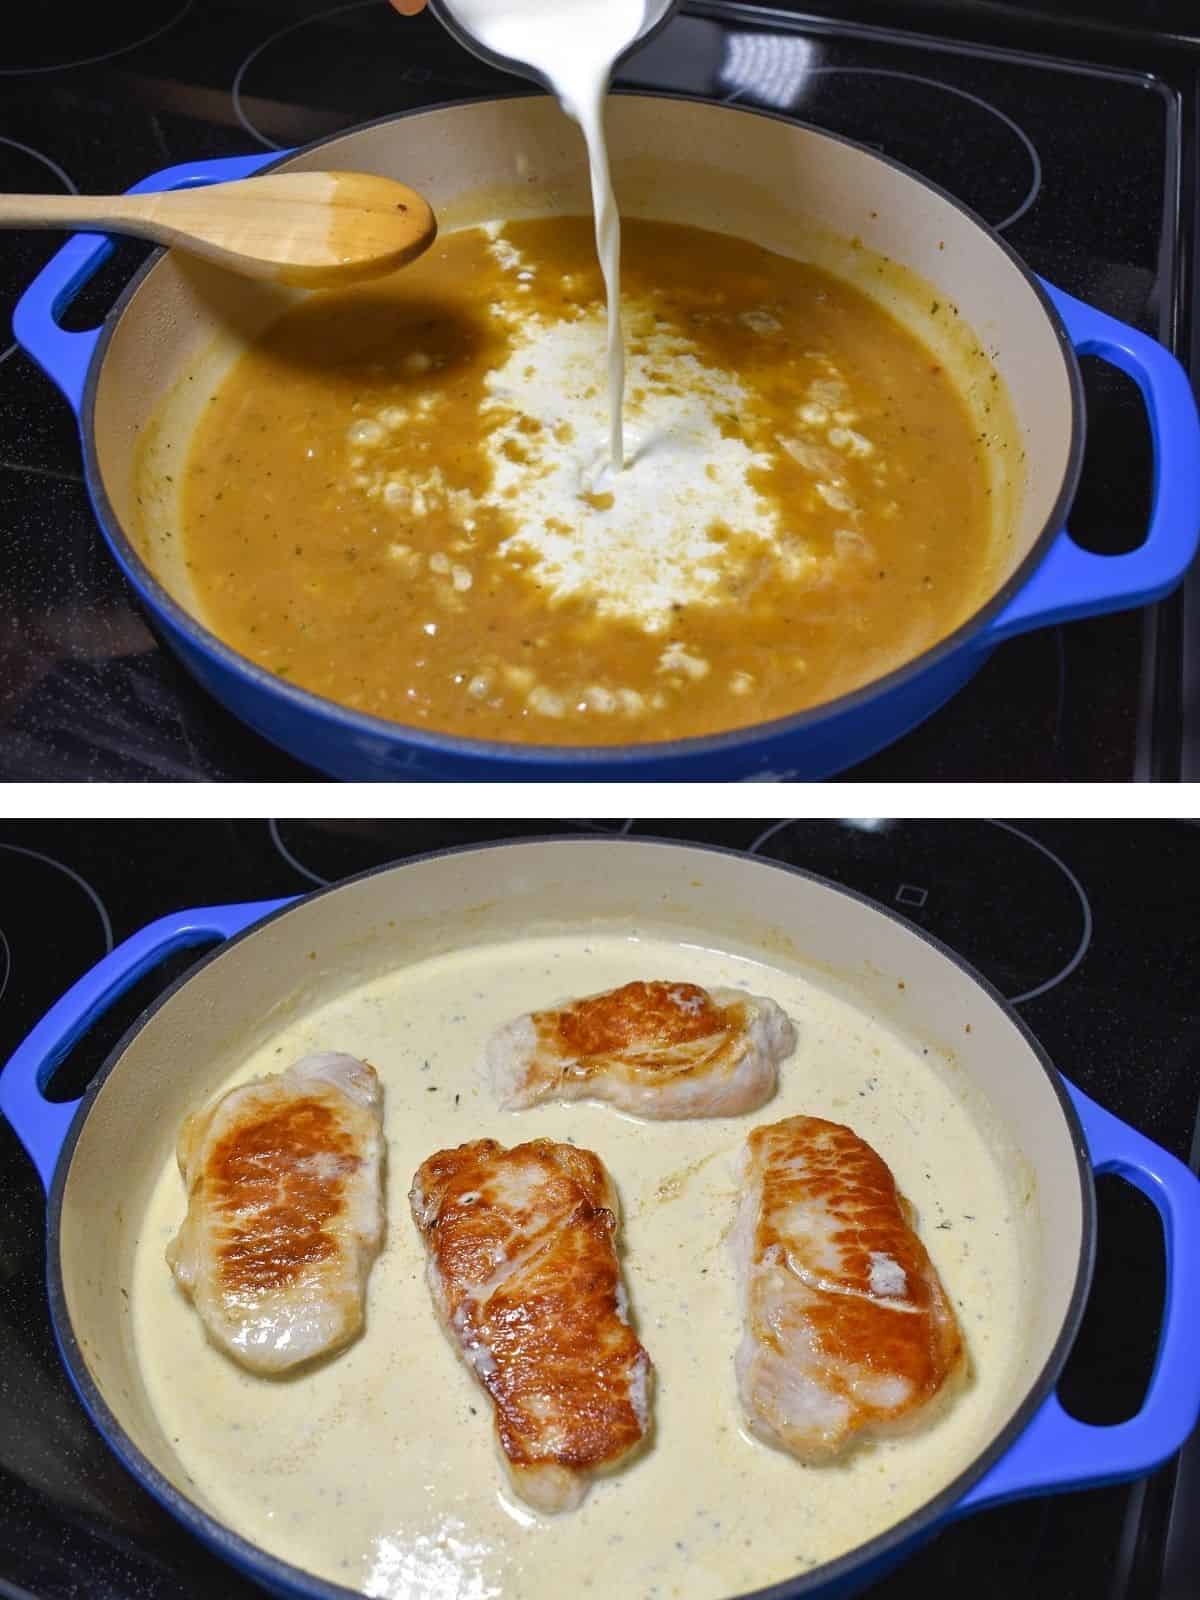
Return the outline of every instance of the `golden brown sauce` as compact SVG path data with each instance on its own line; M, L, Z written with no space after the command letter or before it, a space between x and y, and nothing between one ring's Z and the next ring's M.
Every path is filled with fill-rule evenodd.
M283 317L236 366L197 427L184 482L183 515L188 562L207 622L236 649L292 682L366 713L467 736L546 743L621 743L704 734L784 715L849 691L908 660L957 627L982 599L991 559L988 490L967 410L925 347L863 294L821 271L730 237L674 224L626 223L623 302L630 369L626 414L635 463L616 483L587 476L604 440L576 438L579 408L603 408L602 291L588 218L508 223L497 245L479 228L444 236L423 259L384 283L315 296ZM523 361L531 327L565 343L596 329L595 385L554 411L555 366ZM698 397L704 423L693 439L687 514L651 503L686 458L654 455L657 420ZM555 466L575 451L586 472L566 502Z

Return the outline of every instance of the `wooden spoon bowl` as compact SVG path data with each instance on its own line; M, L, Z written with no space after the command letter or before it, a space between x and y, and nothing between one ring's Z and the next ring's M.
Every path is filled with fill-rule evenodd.
M436 239L437 223L429 203L418 192L394 180L369 174L342 172L309 172L268 175L234 182L153 194L106 197L20 195L0 196L0 227L80 228L133 235L188 252L243 275L305 287L340 285L388 274L420 256Z

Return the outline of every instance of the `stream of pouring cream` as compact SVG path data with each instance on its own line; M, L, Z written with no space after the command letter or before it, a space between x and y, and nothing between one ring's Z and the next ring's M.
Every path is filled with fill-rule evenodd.
M537 70L551 86L563 109L581 125L588 151L597 248L606 291L608 324L607 351L610 422L610 457L613 470L624 469L623 404L625 364L620 312L620 219L613 195L603 117L604 100L616 60L638 38L646 19L646 0L451 0L451 9L462 27L487 49Z

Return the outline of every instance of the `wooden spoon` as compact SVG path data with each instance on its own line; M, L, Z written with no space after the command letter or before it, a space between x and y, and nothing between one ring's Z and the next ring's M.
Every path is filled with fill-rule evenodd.
M102 197L23 195L0 196L0 227L76 228L136 235L192 253L241 274L306 287L348 283L389 273L419 257L435 239L438 226L430 205L419 193L392 179L358 173L308 172L280 174L163 193Z

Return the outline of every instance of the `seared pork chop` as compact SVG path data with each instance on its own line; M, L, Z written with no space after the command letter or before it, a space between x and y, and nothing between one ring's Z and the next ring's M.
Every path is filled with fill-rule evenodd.
M498 1031L487 1044L486 1060L494 1090L503 1109L522 1109L546 1100L600 1099L646 1119L677 1119L733 1115L759 1107L775 1092L778 1065L796 1046L794 1025L773 1000L722 987L709 991L686 982L636 981L605 993L567 1003L559 1009L526 1014Z
M547 1513L573 1509L583 1500L594 1474L612 1469L640 1444L648 1429L651 1362L629 1324L616 1250L617 1197L603 1165L591 1151L543 1139L508 1149L489 1138L437 1153L415 1175L409 1201L428 1252L427 1275L436 1310L449 1337L493 1402L497 1438L515 1490L528 1503Z
M743 1198L733 1241L743 1284L746 1328L736 1359L740 1398L750 1427L758 1437L811 1463L826 1461L863 1436L898 1431L919 1422L965 1364L961 1333L935 1268L913 1228L911 1211L882 1158L847 1126L797 1115L750 1133L745 1158Z
M188 1197L187 1216L166 1254L177 1283L192 1300L213 1342L252 1372L275 1375L346 1345L363 1325L366 1280L383 1238L382 1161L382 1092L374 1068L346 1054L322 1053L304 1058L282 1073L239 1086L184 1121L176 1150Z

